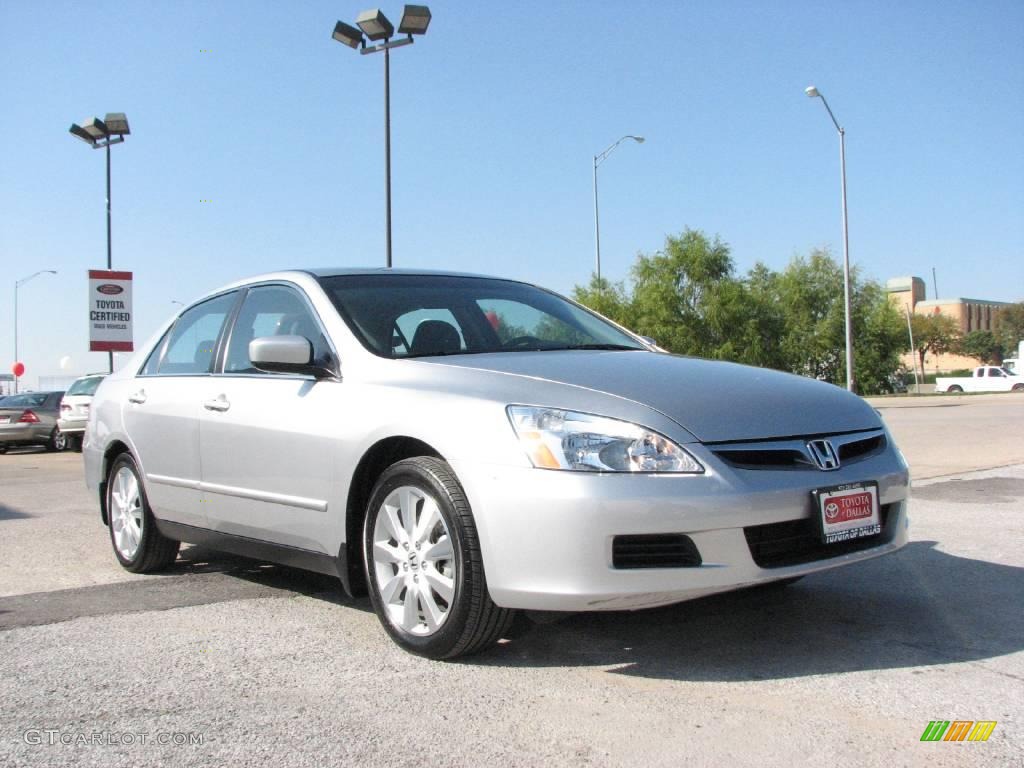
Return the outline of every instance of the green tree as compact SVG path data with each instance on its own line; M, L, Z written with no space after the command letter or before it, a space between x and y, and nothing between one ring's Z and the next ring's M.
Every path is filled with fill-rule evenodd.
M1003 357L1015 357L1018 351L1019 342L1024 339L1024 300L1000 309L996 315L995 328L995 334L1001 346Z
M806 257L796 256L781 274L758 262L745 277L737 277L728 245L697 230L685 229L681 235L667 237L664 249L651 255L639 254L631 271L631 286L592 279L587 287L576 286L573 298L638 333L654 338L662 347L674 353L728 360L789 371L838 384L845 382L845 330L842 269L826 250L814 250ZM852 308L856 373L861 393L886 392L900 365L900 355L909 348L904 321L877 282L861 280L853 273Z
M814 249L807 257L795 256L778 278L778 303L785 320L785 330L780 342L788 369L794 372L838 384L845 381L845 317L843 297L843 270L825 249Z
M744 285L735 278L729 247L716 236L713 240L698 230L687 229L679 236L668 236L663 250L651 255L639 255L632 269L633 291L630 309L637 332L653 337L664 348L675 353L714 358L736 359L742 348L735 337L735 329L744 323L746 293Z
M633 331L639 333L635 326L635 319L632 309L632 297L623 282L613 283L604 278L598 279L594 273L588 286L575 286L572 292L572 298L576 301Z
M911 320L914 339L922 372L926 354L930 353L936 355L956 351L960 343L961 333L958 325L954 319L941 314L930 314L924 315L914 314Z
M959 346L959 351L966 356L976 358L981 364L999 364L1002 360L1002 346L994 333L987 330L977 330L969 333L964 336Z

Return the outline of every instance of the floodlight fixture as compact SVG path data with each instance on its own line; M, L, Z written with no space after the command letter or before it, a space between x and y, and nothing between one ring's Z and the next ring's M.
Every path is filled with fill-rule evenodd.
M95 145L96 140L93 136L83 129L80 125L74 123L69 127L69 132L73 135L91 145Z
M362 32L358 29L339 20L335 27L332 35L333 39L350 47L356 49L365 44Z
M394 26L379 9L371 9L362 12L357 16L356 23L359 28L363 31L369 40L373 41L390 39L394 33Z
M82 123L82 128L95 140L103 139L108 136L107 128L105 123L97 117L92 117Z
M108 135L130 135L130 130L127 118L125 113L107 113L104 119L106 130Z
M400 34L419 35L425 34L429 25L431 18L431 14L428 6L418 5L405 5L398 30Z

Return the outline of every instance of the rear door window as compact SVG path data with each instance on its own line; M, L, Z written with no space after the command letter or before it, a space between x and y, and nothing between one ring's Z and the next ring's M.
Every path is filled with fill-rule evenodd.
M173 375L204 374L210 372L217 343L227 318L237 298L237 291L213 298L193 307L180 316L173 327L157 371L161 375Z

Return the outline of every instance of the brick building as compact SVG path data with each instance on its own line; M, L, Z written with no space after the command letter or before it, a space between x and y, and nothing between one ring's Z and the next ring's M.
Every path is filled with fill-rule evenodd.
M978 330L994 330L998 309L1010 305L1005 302L969 298L927 299L925 282L920 277L898 277L887 280L886 289L890 299L902 312L910 311L917 315L942 314L955 320L963 334ZM925 358L925 373L945 373L958 369L972 368L980 364L977 359L959 355L949 354L936 355L928 354ZM903 361L908 369L913 365L910 355L906 354Z

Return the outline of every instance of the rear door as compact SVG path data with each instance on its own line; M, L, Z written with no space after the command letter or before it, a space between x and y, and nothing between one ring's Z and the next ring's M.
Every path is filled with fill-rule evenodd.
M190 525L204 526L206 519L201 503L200 481L199 420L204 395L208 387L217 346L239 293L234 291L204 301L183 313L154 351L131 387L124 408L124 421L141 467L150 504L161 518Z

